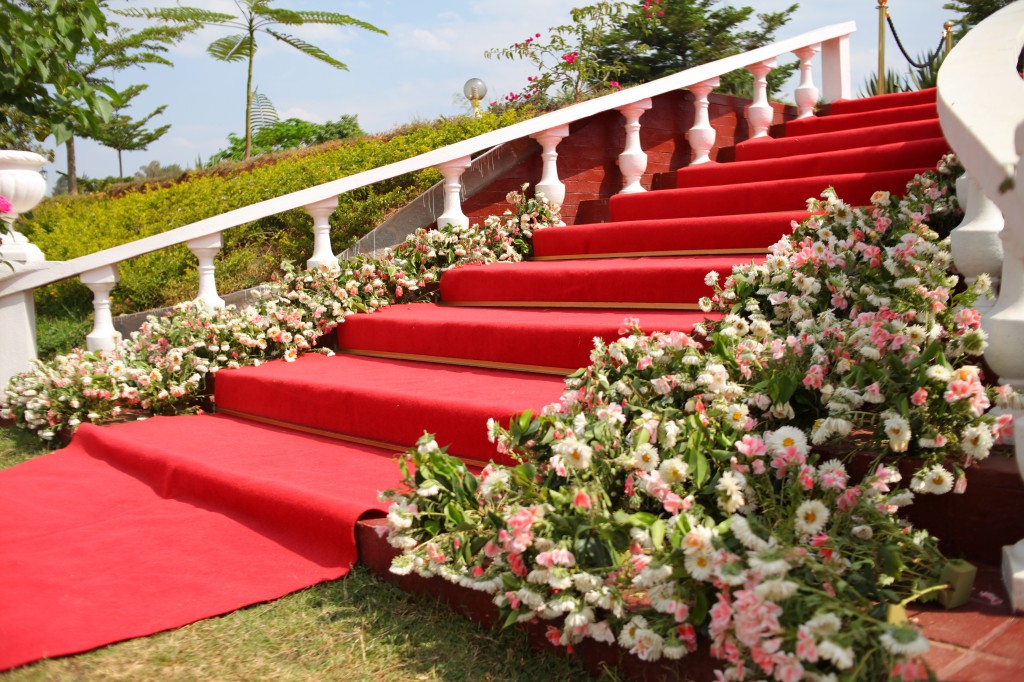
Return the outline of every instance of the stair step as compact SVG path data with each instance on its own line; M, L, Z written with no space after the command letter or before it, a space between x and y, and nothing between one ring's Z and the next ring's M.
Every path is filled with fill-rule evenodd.
M613 196L610 205L611 221L665 219L686 216L704 216L796 210L806 206L807 198L818 197L828 187L834 187L839 197L853 205L866 205L874 191L885 190L900 195L905 189L905 185L915 174L926 170L928 166L894 170L825 175L705 187L687 188Z
M937 111L934 102L870 111L814 117L788 121L785 125L786 136L795 136L864 128L865 126L889 125L894 123L937 118Z
M676 188L682 188L728 184L810 176L819 176L834 173L849 173L855 171L877 171L909 167L934 167L941 157L950 151L949 145L943 136L938 137L897 142L869 147L862 147L839 150L827 154L817 153L790 156L779 159L764 159L726 163L708 163L681 168L676 173Z
M916 139L942 137L943 133L939 122L936 118L907 122L870 126L860 129L810 135L789 136L782 138L760 138L741 142L735 146L735 158L736 162L763 159L779 159L790 156L832 152L837 150L886 144Z
M338 549L354 539L354 520L366 509L385 509L375 496L378 490L398 486L400 478L393 451L329 439L220 415L156 417L104 429L85 424L75 433L75 442L92 455L137 478L164 498L177 500L229 516L271 539L287 543L290 548L329 566ZM238 450L243 443L246 451L244 468L239 469ZM373 486L344 484L351 480L374 482Z
M704 313L691 311L611 310L549 308L481 308L423 304L407 304L389 307L370 314L350 316L338 329L339 349L344 352L381 357L391 357L474 366L483 366L555 373L563 376L589 364L594 336L609 342L620 337L619 329L626 317L637 317L644 331L692 331L693 325L707 317Z
M696 310L699 297L712 294L704 280L710 270L728 274L736 263L750 261L751 257L709 255L551 261L530 261L514 264L498 263L458 267L448 271L441 277L441 300L450 305L492 307L579 307Z
M937 91L934 87L910 92L890 93L883 95L847 100L838 100L826 106L826 115L833 115L865 112L912 105L936 102Z
M489 417L506 422L511 415L525 410L537 410L558 399L564 388L563 378L549 375L347 355L327 356L309 353L292 362L274 361L258 366L220 372L216 377L215 399L218 412L387 448L404 449L413 445L426 430L436 433L439 444L451 446L451 453L478 462L501 459L487 439L486 424Z
M760 254L790 230L793 221L801 221L810 215L806 210L763 213L626 221L577 225L536 231L533 238L534 260L544 260L662 255L688 255L737 253L742 254Z

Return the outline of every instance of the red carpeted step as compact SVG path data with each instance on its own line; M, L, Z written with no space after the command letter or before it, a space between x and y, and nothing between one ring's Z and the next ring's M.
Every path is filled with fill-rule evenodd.
M726 274L739 262L749 262L752 257L716 255L573 260L565 261L530 261L512 264L469 265L446 271L440 283L442 301L450 305L487 306L642 308L695 309L699 298L712 292L703 280L711 269Z
M487 441L487 419L507 420L512 414L526 410L536 410L558 399L564 387L563 377L537 374L345 355L330 357L310 353L293 362L273 361L260 366L219 372L216 379L215 398L218 411L286 426L345 436L353 440L392 445L404 449L413 445L425 431L436 433L439 444L451 446L451 453L482 462L498 456L493 445Z
M471 365L521 368L567 374L588 364L594 336L609 341L617 339L624 319L630 316L638 318L644 332L679 330L690 334L694 324L705 319L705 313L685 311L501 308L476 308L427 304L409 304L389 307L370 314L350 316L338 329L339 347L346 352L386 357L399 357Z
M533 238L534 260L655 255L687 255L737 253L760 254L781 237L792 230L792 222L804 220L810 214L803 210L766 213L628 221L578 225L536 231Z
M677 188L705 186L820 175L858 171L878 171L896 168L921 167L934 167L941 157L950 151L949 143L942 136L928 139L905 141L882 145L841 150L826 154L816 153L779 158L727 163L708 163L680 168L675 175Z
M938 118L935 103L920 104L879 110L813 117L788 121L785 125L786 136L806 135L857 129L869 126L886 125L903 122Z
M834 187L839 197L853 205L866 205L874 191L885 190L897 194L903 193L907 181L929 167L918 167L896 170L827 175L706 187L686 188L612 196L609 207L612 221L629 220L653 220L686 216L719 215L794 210L806 205L807 198L818 197L826 187Z
M827 115L856 113L928 103L935 103L937 92L935 88L924 89L924 90L896 93L890 93L883 95L847 100L839 100L825 106Z
M776 159L788 156L830 152L837 150L886 144L916 139L942 137L943 133L938 118L866 127L861 129L811 135L789 136L782 138L773 138L767 137L744 141L735 146L736 162L763 159Z
M157 418L102 427L83 425L69 447L0 472L0 670L42 658L71 654L134 637L148 635L264 601L346 574L356 558L354 523L369 510L382 509L376 490L399 485L399 471L387 452L225 417L204 415Z

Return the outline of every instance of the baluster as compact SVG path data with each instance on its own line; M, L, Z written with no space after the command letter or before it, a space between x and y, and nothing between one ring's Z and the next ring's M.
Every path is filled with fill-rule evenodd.
M968 284L973 283L981 273L986 273L990 276L994 289L998 292L1003 262L1003 244L1000 237L1004 222L1002 214L994 202L985 195L978 183L965 174L957 182L957 195L965 209L964 220L950 233L950 246L956 268L964 277ZM989 298L979 298L974 306L985 315L994 304Z
M307 269L314 269L325 264L332 269L336 269L338 265L338 260L331 247L329 218L338 207L338 197L335 196L324 200L307 205L303 208L311 215L313 222L314 244L312 256L307 262Z
M794 50L793 53L800 59L800 81L798 86L795 90L795 99L798 109L798 119L813 117L819 94L819 90L815 85L813 79L813 58L821 49L820 43Z
M113 350L120 338L120 334L114 328L111 310L110 293L119 281L120 275L117 265L109 265L82 273L80 277L81 282L93 292L94 321L93 330L85 337L88 350L96 351L103 350Z
M716 138L716 131L710 123L708 110L709 106L708 97L711 91L720 85L720 79L716 77L688 87L694 97L694 123L688 133L688 141L691 148L691 165L697 165L711 161L710 152L714 145Z
M852 90L850 66L851 61L850 57L849 34L826 41L822 44L822 74L823 96L824 101L831 102L842 99L850 99L852 95Z
M460 194L462 189L461 178L463 174L471 165L471 156L466 156L458 159L440 164L437 167L444 177L444 210L437 220L437 227L442 228L450 224L457 227L464 228L469 227L469 219L462 211Z
M643 113L652 107L652 100L649 98L618 108L626 119L625 128L626 135L624 149L618 158L618 164L623 177L623 185L622 194L644 192L647 190L639 183L647 166L647 156L642 148L640 140L640 127L639 119Z
M222 238L220 233L194 239L187 242L188 249L197 257L199 279L198 294L195 300L208 310L223 308L225 304L224 300L218 295L216 287L214 258L222 248Z
M535 185L535 190L542 193L551 204L557 204L561 206L565 199L566 187L559 177L557 166L557 159L558 155L556 149L561 140L569 135L569 125L562 125L530 136L542 146L542 159L543 167L541 180ZM559 221L558 225L565 225L563 221Z
M776 65L776 59L772 58L746 67L754 76L754 82L752 102L748 107L746 114L748 123L750 139L765 137L774 117L774 112L768 100L767 91L767 75Z

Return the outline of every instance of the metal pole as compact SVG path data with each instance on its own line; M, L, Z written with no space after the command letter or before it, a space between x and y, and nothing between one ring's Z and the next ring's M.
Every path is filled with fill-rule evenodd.
M879 0L879 4L877 8L879 10L878 33L878 61L877 84L877 94L886 94L885 54L886 20L888 15L887 6L887 0Z
M945 51L947 55L951 51L953 43L952 33L952 29L954 25L954 21L948 20L944 24Z

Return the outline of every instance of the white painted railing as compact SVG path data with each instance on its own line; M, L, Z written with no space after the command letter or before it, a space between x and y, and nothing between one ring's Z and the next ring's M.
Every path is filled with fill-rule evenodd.
M1016 68L1024 42L1024 0L999 10L964 36L945 60L938 77L938 107L941 126L951 146L962 161L969 179L965 181L967 212L964 223L953 232L955 264L969 280L987 272L999 285L995 305L983 311L982 326L990 337L985 359L1002 383L1024 392L1024 353L1020 352L1024 336L1024 164L1020 163L1024 148L1024 82ZM1003 576L1015 610L1024 610L1024 540L1003 551ZM1015 411L1017 465L1024 476L1024 414Z
M314 219L315 245L308 266L336 261L330 246L328 219L337 204L338 195L385 180L433 166L444 175L445 202L438 223L468 224L460 204L461 178L474 154L520 138L533 137L543 147L543 175L538 184L552 200L564 196L565 188L557 173L557 144L568 135L568 124L611 110L618 110L625 117L626 143L619 160L624 192L646 192L640 182L648 161L640 142L640 118L651 105L651 98L677 89L691 88L697 101L696 121L690 132L694 162L706 162L716 136L707 119L707 96L721 75L744 68L755 74L755 94L746 115L753 135L763 134L772 118L767 102L765 78L780 56L794 53L801 61L801 80L795 96L803 115L809 115L819 90L813 85L811 58L821 52L822 98L827 102L850 97L849 35L856 29L853 21L817 29L773 44L692 68L654 81L571 106L411 158L255 204L122 245L63 262L49 262L21 268L13 274L0 275L0 386L14 373L25 370L36 354L32 290L75 275L94 292L95 327L86 340L90 349L111 348L116 341L110 319L109 294L119 277L117 267L119 262L185 242L199 260L199 300L210 306L224 305L215 285L214 258L220 249L222 231L289 210L304 208Z

